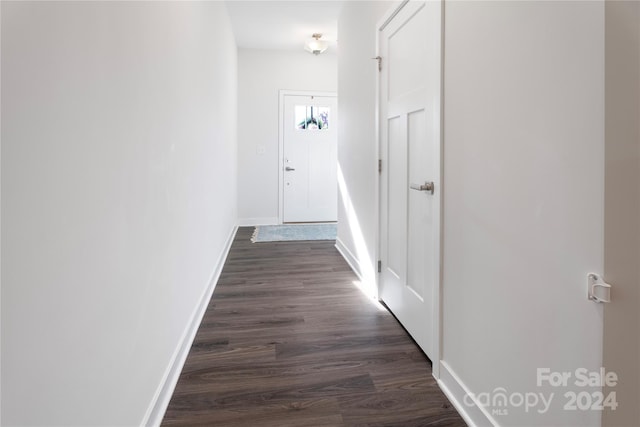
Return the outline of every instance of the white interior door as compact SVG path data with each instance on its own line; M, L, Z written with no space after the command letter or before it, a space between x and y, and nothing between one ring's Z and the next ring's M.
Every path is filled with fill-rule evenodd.
M440 175L441 163L440 150L440 91L441 85L440 2L410 1L379 31L379 51L382 61L380 80L380 146L383 163L381 178L381 254L380 297L430 358L434 360L434 341L437 337L435 316L438 308L436 299L439 282L440 250L440 204L441 196Z
M282 189L283 200L282 207L284 223L299 222L337 222L337 100L336 96L285 95L283 112Z

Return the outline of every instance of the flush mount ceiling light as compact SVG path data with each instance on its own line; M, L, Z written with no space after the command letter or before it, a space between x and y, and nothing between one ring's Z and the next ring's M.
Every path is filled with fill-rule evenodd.
M312 35L312 39L307 40L305 44L305 50L316 55L318 55L326 50L328 46L327 42L319 39L322 37L322 33L315 33Z

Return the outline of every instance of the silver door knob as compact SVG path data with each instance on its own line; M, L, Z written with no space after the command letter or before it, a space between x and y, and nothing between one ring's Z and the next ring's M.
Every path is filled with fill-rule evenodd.
M425 183L421 185L415 184L410 184L410 188L414 190L421 191L426 191L431 193L429 194L434 194L434 183L432 182L425 182Z
M295 171L295 168L294 168L287 166L286 168L285 166L285 171Z

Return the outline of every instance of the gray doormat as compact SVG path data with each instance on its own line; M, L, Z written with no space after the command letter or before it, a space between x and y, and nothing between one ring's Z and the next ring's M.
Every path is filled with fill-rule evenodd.
M334 223L330 224L313 224L281 225L256 226L254 233L251 240L253 243L262 242L287 241L301 241L324 240L336 240L337 234L337 224Z

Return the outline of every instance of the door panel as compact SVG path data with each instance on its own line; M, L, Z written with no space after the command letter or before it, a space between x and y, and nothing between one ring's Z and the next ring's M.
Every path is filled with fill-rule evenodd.
M440 8L440 2L409 1L400 11L380 32L379 45L383 63L380 79L380 143L383 168L381 179L381 247L382 269L380 277L380 297L430 358L434 356L434 342L437 338L435 314L437 295L436 288L439 284L440 226ZM426 183L433 183L434 191L426 190Z
M429 199L423 192L409 191L408 217L410 230L420 230L420 233L410 233L408 237L409 254L413 258L423 262L408 262L407 285L422 302L425 297L425 280L431 270L432 258L428 252L425 241L432 241L433 237L431 231L433 225L428 221L430 212ZM428 164L429 158L427 154L429 150L429 144L424 143L427 139L425 120L425 109L408 113L409 177L409 183L421 183L424 179L424 169Z
M389 144L388 163L389 167L388 180L389 184L388 223L388 245L387 268L396 278L404 280L407 251L406 245L407 231L406 213L393 207L406 205L407 195L407 181L406 172L407 150L406 143L399 117L389 119Z
M427 45L428 35L428 29L424 22L423 16L404 17L404 23L397 20L390 25L395 25L388 33L388 47L389 99L395 99L404 94L412 92L425 86L425 72L428 59ZM423 15L427 12L423 8L417 11L416 15Z

